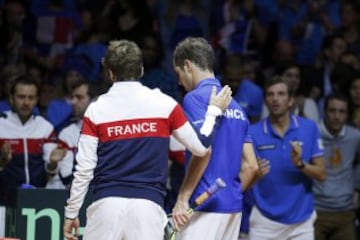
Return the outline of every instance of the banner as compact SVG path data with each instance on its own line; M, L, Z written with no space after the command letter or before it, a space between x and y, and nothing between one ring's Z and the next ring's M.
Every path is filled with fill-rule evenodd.
M17 189L16 205L13 207L8 207L6 211L6 237L18 238L22 240L63 240L64 208L68 194L68 190L42 189ZM91 198L88 194L80 211L79 217L81 226L80 231L81 235L86 223L86 208L91 202Z

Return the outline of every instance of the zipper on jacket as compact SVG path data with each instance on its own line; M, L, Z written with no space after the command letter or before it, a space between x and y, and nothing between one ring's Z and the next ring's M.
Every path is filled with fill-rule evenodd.
M23 138L24 150L24 166L25 176L26 184L30 184L29 166L28 147L27 144L27 139L25 138Z

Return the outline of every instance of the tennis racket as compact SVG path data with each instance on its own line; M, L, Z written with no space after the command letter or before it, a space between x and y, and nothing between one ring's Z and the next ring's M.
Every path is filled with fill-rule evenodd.
M218 191L223 188L226 187L226 183L220 178L217 178L214 184L211 185L208 189L195 199L195 201L190 204L190 208L187 211L188 214L190 214L194 211L194 207L195 208L202 204L213 195ZM164 240L175 240L177 232L170 219L165 227L165 233ZM172 218L172 214L168 214L168 218Z

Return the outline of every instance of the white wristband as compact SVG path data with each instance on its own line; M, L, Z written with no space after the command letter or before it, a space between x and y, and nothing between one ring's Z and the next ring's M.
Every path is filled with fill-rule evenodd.
M215 123L216 117L221 115L222 113L221 109L215 106L211 105L209 105L207 109L207 111L205 115L205 120L200 130L200 132L201 134L206 136L207 137L210 135L213 130Z
M218 107L214 105L209 105L207 109L207 110L206 114L208 114L212 115L216 117L222 115L222 110Z

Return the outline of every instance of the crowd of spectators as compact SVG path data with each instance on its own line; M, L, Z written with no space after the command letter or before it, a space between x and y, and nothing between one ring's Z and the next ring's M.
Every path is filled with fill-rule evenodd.
M109 40L125 38L136 42L144 52L145 72L142 83L152 88L156 87L180 101L181 95L172 67L172 51L178 42L188 36L202 36L209 40L215 48L217 57L215 72L225 81L230 68L238 69L233 77L240 92L246 92L248 85L253 83L262 89L264 81L273 75L283 73L296 78L297 112L306 115L305 111L311 111L309 118L319 121L323 111L322 104L324 97L334 90L340 91L350 96L351 106L351 123L359 127L359 109L356 88L356 76L359 70L360 36L359 28L360 10L356 1L340 0L291 1L283 0L217 0L213 1L205 0L190 1L186 0L167 1L161 0L146 0L134 1L126 0L88 1L52 0L43 1L29 0L1 0L0 4L1 8L0 35L1 110L7 110L8 87L16 75L26 74L38 81L41 87L37 112L48 119L59 130L66 125L66 118L72 114L68 104L70 84L80 77L107 88L106 76L102 73L101 58L105 51L106 44ZM266 115L259 104L263 101L256 86L250 86L250 92L256 94L255 99L241 101L244 108L249 108L249 115L255 120ZM295 73L286 73L288 65L293 65ZM318 109L314 109L314 102Z
M73 88L81 82L85 81L100 94L111 86L101 63L108 41L115 39L126 39L136 42L143 51L144 73L141 83L151 88L158 88L181 103L183 92L172 69L172 53L177 43L188 36L200 36L206 38L214 47L216 56L215 73L222 82L231 86L235 98L244 109L253 124L269 114L264 102L264 83L275 75L280 76L288 83L295 95L293 113L313 120L320 125L324 116L324 104L327 96L334 93L347 97L347 116L345 123L353 129L360 129L360 2L355 0L153 0L0 0L0 112L4 112L12 109L11 96L12 85L22 76L30 78L39 86L37 103L33 110L33 114L41 116L51 123L57 135L74 120ZM172 165L176 168L174 180L178 181L178 176L182 176L181 159ZM354 191L360 189L360 182L356 182ZM172 186L180 185L176 181Z

